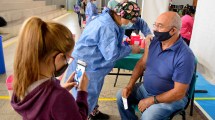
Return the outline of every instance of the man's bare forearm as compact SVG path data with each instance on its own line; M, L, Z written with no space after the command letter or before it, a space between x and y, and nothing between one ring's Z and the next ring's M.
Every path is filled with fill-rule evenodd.
M144 72L146 67L146 63L148 56L150 41L150 39L147 39L146 41L146 45L145 47L143 56L141 58L137 63L132 73L132 75L128 84L127 87L132 88L133 88L133 87L140 76L143 75L143 71Z
M144 74L143 73L144 68L145 67L141 66L140 62L141 64L141 58L137 63L132 73L132 75L128 84L127 87L133 88L133 87L140 76Z

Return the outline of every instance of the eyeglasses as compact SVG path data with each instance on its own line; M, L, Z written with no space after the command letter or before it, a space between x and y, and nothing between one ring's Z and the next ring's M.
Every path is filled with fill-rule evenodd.
M70 64L74 59L72 56L68 55L65 54L64 56L67 61L68 64Z
M161 24L153 24L153 28L157 30L159 30L169 27L174 27L172 26L165 26Z

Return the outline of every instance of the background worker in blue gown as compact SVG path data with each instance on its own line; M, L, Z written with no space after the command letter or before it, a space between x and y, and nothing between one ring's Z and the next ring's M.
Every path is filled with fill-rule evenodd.
M89 22L89 21L93 20L91 19L98 15L98 10L96 6L96 0L88 0L88 1L85 13L86 17L86 24L90 23Z
M78 16L79 27L82 29L81 17L82 19L83 17L83 21L86 21L85 10L86 2L87 4L86 0L76 0L76 4L79 8L80 10L77 12Z
M118 2L115 0L109 0L107 7L113 10L119 2Z
M145 36L151 37L151 32L146 22L142 19L138 17L140 12L140 9L135 2L126 2L117 5L114 11L107 8L107 9L103 10L102 14L99 15L88 24L76 44L72 56L74 57L74 61L70 65L68 68L66 78L71 74L71 72L75 70L77 65L77 60L81 60L87 63L86 72L89 80L88 91L88 99L89 111L91 120L94 119L108 119L109 116L98 111L98 107L97 103L104 81L105 76L112 70L114 66L116 61L130 54L131 52L136 53L140 51L139 46L130 46L127 44L123 44L122 42L124 34L124 30L131 27L133 28L140 29ZM73 94L75 94L75 90L72 90Z

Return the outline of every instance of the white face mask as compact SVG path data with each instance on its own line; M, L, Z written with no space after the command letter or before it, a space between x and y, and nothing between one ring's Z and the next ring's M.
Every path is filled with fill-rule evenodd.
M97 5L97 1L93 1L93 5L94 3L96 7Z
M119 3L121 3L125 1L126 0L114 0L117 1Z
M132 27L133 25L134 24L129 21L130 22L126 25L123 24L120 26L124 29L128 29Z

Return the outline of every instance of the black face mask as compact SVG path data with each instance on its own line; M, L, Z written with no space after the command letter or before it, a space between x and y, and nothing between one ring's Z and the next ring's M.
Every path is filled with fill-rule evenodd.
M160 32L154 31L155 38L159 41L165 41L171 38L172 36L168 33L172 30L165 32Z
M62 75L68 67L69 64L68 63L66 64L61 68L57 71L56 70L56 66L54 61L54 65L55 71L54 73L55 77L58 77ZM65 58L66 60L66 56L64 56ZM57 55L56 54L56 56L57 56ZM55 60L55 57L54 58Z
M55 77L58 77L63 74L68 67L68 62L67 64L62 67L62 68L57 71L56 70L56 66L55 68L55 72L54 73Z

